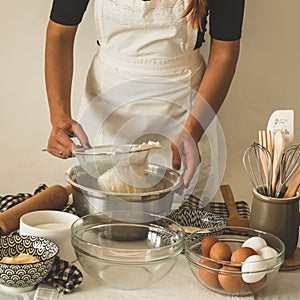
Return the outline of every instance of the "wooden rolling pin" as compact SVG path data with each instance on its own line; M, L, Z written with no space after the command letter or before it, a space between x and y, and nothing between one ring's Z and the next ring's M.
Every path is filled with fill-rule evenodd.
M29 212L39 210L57 210L63 207L68 202L69 196L68 191L62 186L58 185L54 185L24 201L17 205L0 214L0 235L5 235L11 233L19 228L19 221L22 215Z

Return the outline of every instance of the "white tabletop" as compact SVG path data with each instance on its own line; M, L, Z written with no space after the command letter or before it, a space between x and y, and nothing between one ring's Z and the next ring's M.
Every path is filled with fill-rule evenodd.
M180 254L177 262L172 271L163 279L159 282L147 288L139 290L134 290L128 291L112 289L101 284L93 279L85 273L80 265L77 266L83 271L84 278L82 284L70 294L58 294L56 290L49 286L39 285L47 288L39 295L38 289L30 292L19 294L8 294L0 290L0 300L88 300L92 299L97 300L165 300L169 299L186 300L202 299L207 300L231 299L256 300L296 300L300 299L300 269L286 272L280 271L273 280L263 289L254 295L246 297L235 297L220 295L209 290L202 286L193 275L191 271L184 255Z
M224 299L239 299L239 297L235 297L220 295L209 290L202 286L195 278L191 271L184 255L180 254L177 262L172 271L161 281L147 288L131 291L118 290L109 288L96 281L85 273L83 283L71 294L62 296L58 299L65 300L86 300L91 299L112 300L159 300L174 299L178 300L197 299L213 300ZM296 300L300 299L300 269L287 272L279 272L274 280L268 284L265 288L252 296L242 298L246 300L254 299L273 300L279 299L284 300Z

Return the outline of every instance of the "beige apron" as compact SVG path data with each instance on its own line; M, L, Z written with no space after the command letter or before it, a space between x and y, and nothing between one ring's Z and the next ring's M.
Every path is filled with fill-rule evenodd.
M189 27L187 19L181 17L187 4L187 0L153 0L149 1L135 0L95 0L94 15L100 49L94 58L87 77L86 88L79 121L83 126L89 137L91 144L97 145L104 144L126 144L151 140L160 140L164 149L154 152L149 162L171 166L171 154L170 141L181 130L193 103L193 99L201 81L205 68L205 62L199 50L194 50L197 36L197 32ZM186 194L185 198L192 193L199 199L203 191L211 168L211 153L209 144L205 135L199 143L202 160L199 176L195 176Z

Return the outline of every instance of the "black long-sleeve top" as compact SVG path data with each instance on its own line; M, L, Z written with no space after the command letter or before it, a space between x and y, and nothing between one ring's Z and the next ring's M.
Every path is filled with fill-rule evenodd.
M245 0L207 0L207 7L206 14L202 20L203 30L199 30L195 48L200 48L204 41L204 36L206 29L207 22L209 22L209 33L212 38L225 41L231 41L240 39L242 32L242 27L244 11ZM55 22L60 24L73 26L79 24L82 20L85 11L90 0L53 0L52 8L50 15L50 19Z

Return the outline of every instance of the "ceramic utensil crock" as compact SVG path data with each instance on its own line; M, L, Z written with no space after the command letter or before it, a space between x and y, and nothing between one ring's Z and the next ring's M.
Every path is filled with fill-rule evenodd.
M253 200L251 212L250 227L272 233L281 239L284 243L286 248L285 251L285 258L289 258L292 257L297 247L300 221L299 204L300 195L299 192L296 196L288 198L273 198L259 194L256 189L253 189Z

